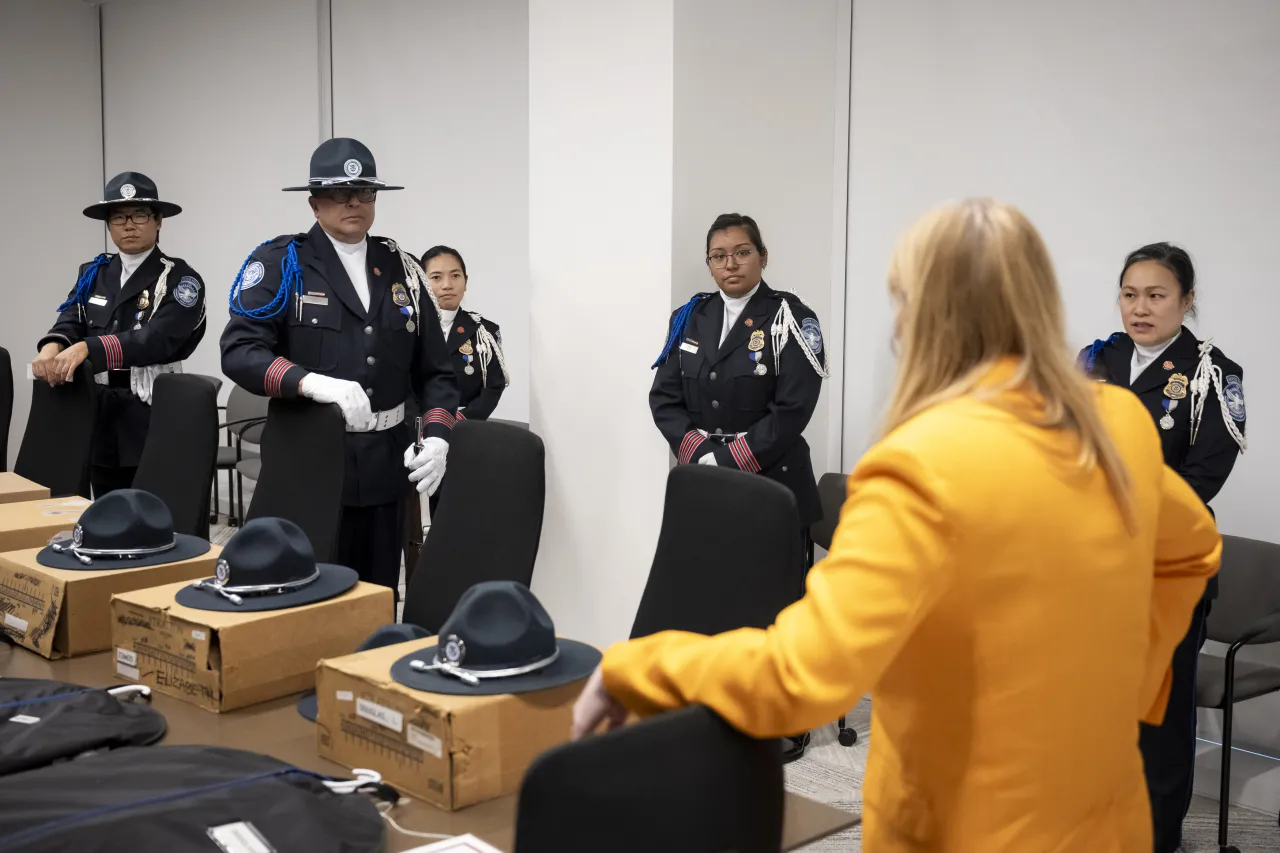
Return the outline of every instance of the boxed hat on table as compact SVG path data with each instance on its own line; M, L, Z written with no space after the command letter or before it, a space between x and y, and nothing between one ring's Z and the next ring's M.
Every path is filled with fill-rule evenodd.
M474 585L461 598L437 638L388 645L320 663L316 680L318 745L321 756L350 768L376 769L388 784L444 809L453 810L515 792L528 766L543 751L570 739L573 705L586 679L600 662L601 652L583 643L557 637L549 615L529 590L518 582L494 581Z
M212 571L220 549L197 537L175 533L171 511L161 499L145 491L129 489L111 492L85 509L70 531L47 546L0 554L0 604L5 632L21 645L50 659L104 650L111 647L111 595L199 577Z
M298 526L279 518L260 518L246 523L221 551L213 577L121 594L112 598L112 640L117 675L213 711L226 711L305 690L314 685L316 662L322 658L346 652L377 627L394 619L393 594L389 588L360 582L351 568L317 562L308 539Z

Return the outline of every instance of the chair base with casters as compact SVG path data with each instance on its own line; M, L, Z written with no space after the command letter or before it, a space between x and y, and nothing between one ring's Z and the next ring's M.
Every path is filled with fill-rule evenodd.
M851 747L857 743L858 739L858 735L857 731L846 726L846 717L842 715L837 722L838 740L841 746L847 747Z

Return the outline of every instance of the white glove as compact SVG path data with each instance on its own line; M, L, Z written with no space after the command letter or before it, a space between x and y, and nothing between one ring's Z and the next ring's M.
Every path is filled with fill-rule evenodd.
M698 460L698 464L703 465L709 465L714 466L718 465L713 452L705 455Z
M417 484L417 491L429 496L435 493L445 473L448 442L438 437L424 439L422 451L416 452L413 444L406 449L404 456L405 467L410 469L409 480Z
M363 388L356 382L338 379L316 373L307 373L299 383L298 390L301 395L320 403L337 403L340 407L347 425L357 430L367 430L372 428L374 420L370 402Z

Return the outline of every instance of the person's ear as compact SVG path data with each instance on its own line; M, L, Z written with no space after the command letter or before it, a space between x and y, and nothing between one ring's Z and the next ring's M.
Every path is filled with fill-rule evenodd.
M318 200L313 196L309 196L308 201L311 209L314 215L318 218L318 213L319 209Z

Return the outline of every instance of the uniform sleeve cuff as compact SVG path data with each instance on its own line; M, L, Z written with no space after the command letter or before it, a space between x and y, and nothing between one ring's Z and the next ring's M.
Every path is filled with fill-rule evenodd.
M737 467L742 470L749 473L760 473L761 468L747 442L745 437L738 437L728 444L726 449ZM722 461L717 456L717 462Z
M424 433L425 437L436 437L448 440L453 426L456 420L456 416L441 408L434 408L429 410L423 415Z
M309 371L279 356L269 366L264 376L263 388L266 396L271 397L291 399L297 396L299 382Z
M118 338L112 334L98 337L89 337L84 340L87 350L87 358L95 372L122 368L123 354Z
M691 463L704 454L703 446L708 439L696 430L691 430L685 434L678 450L677 457L678 463L687 464Z
M36 347L37 353L47 344L53 342L57 342L63 344L64 348L68 347L72 345L70 339L66 336L62 334L49 334L39 340Z
M456 413L455 420L455 425L457 421L461 421L466 420L465 414L464 414L463 410L459 409Z

